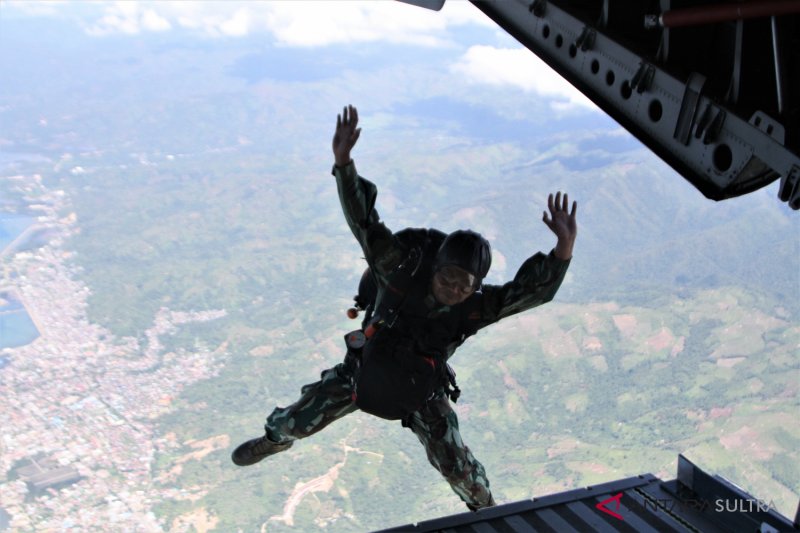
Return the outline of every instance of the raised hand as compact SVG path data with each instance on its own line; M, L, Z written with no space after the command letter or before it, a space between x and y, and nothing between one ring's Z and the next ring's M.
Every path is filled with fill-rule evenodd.
M543 212L543 221L557 237L558 241L554 252L557 257L564 260L569 260L572 256L572 252L577 233L577 224L576 219L577 203L573 201L571 213L568 209L569 207L568 195L565 193L562 199L560 190L555 196L551 193L548 198L549 217L547 211Z
M340 167L346 166L351 160L350 153L357 141L360 135L361 129L357 128L358 120L358 116L357 109L351 105L343 108L343 113L337 116L337 121L336 128L332 143L332 147L335 158L335 164Z

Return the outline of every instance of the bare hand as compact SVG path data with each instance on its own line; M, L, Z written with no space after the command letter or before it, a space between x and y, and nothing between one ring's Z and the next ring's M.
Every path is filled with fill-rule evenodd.
M577 203L573 201L571 213L568 210L569 206L568 195L565 193L562 200L560 190L555 196L551 193L548 198L548 207L550 214L545 211L543 214L543 221L557 237L558 241L555 250L555 255L561 259L566 260L572 258L572 251L577 234L577 224L576 219Z
M358 120L358 116L357 109L351 105L343 108L343 113L337 116L337 121L336 130L333 138L332 145L336 165L342 167L347 165L351 160L350 153L357 141L360 135L361 129L357 128Z

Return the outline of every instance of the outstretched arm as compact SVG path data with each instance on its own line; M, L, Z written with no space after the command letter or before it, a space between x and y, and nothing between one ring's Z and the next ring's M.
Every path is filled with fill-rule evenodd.
M360 135L361 130L358 126L358 114L355 107L347 106L337 118L336 128L332 143L335 163L332 173L336 177L338 193L346 221L361 246L368 264L379 277L388 273L402 260L403 254L392 233L381 221L374 207L378 191L374 184L358 175L350 154Z
M544 223L554 232L558 239L555 248L547 255L538 252L524 262L513 280L502 285L484 285L478 328L484 327L503 318L529 309L550 301L555 295L564 279L571 257L577 233L577 224L576 220L577 204L573 202L571 213L568 209L569 205L567 194L562 197L560 192L554 196L550 194L548 200L549 215L545 212L543 218Z

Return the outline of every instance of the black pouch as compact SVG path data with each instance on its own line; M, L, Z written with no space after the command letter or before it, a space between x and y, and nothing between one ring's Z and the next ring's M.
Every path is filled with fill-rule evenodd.
M355 384L355 403L363 411L387 420L400 420L421 409L432 395L437 384L439 375L435 358L422 356L415 351L413 340L402 338L391 327L377 330L363 348L360 367Z

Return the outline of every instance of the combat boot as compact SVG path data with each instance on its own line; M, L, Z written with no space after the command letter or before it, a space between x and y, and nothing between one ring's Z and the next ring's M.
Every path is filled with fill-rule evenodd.
M252 439L239 445L233 452L231 457L233 462L239 466L248 466L256 463L269 456L286 450L292 446L293 442L279 443L270 440L267 435L261 437Z
M472 504L468 503L466 504L470 511L475 512L485 508L492 507L497 505L492 495L490 494L489 501L485 504L479 506Z

